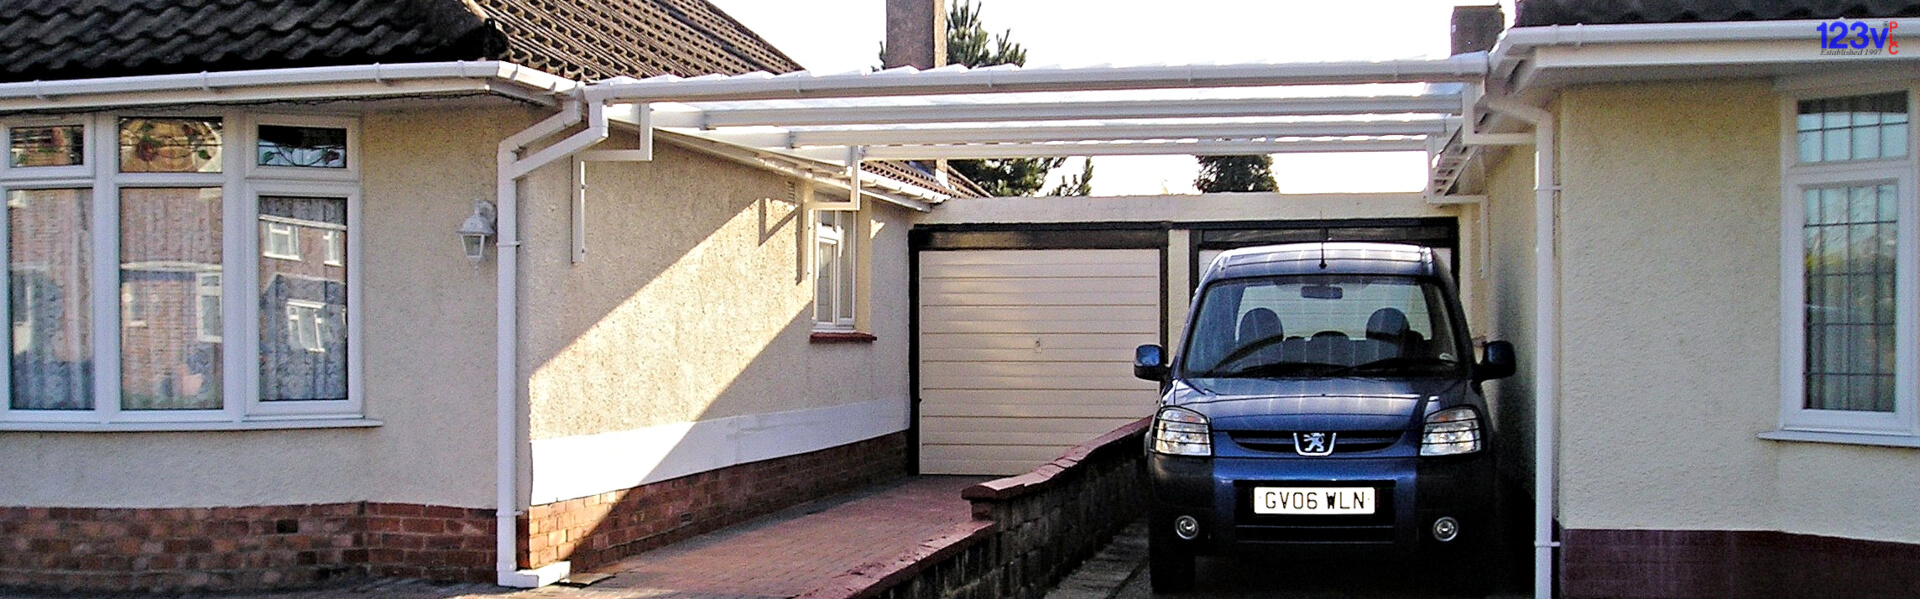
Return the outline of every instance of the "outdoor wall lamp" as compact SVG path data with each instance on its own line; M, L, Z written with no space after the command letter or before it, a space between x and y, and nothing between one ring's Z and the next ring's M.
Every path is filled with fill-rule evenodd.
M496 234L495 223L495 206L486 200L475 200L473 213L465 220L458 230L466 257L477 267L485 258L486 240Z

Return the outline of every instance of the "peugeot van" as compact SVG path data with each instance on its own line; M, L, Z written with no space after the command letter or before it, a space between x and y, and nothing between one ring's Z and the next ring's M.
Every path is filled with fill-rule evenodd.
M1135 354L1135 376L1162 382L1164 393L1145 439L1152 497L1149 534L1151 579L1156 591L1180 591L1194 584L1195 556L1277 550L1303 556L1403 556L1438 568L1456 584L1490 580L1480 558L1494 539L1495 436L1480 383L1512 374L1516 360L1511 343L1488 341L1478 363L1449 269L1430 248L1399 244L1329 242L1242 248L1219 255L1201 276L1183 336L1170 363L1159 345L1140 346Z

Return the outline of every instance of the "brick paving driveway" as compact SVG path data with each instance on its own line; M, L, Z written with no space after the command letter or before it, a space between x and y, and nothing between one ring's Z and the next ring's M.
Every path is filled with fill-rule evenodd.
M310 590L244 594L192 595L250 599L591 599L745 599L784 598L802 594L855 567L908 552L920 543L972 518L970 504L959 496L962 489L988 477L925 476L909 478L847 495L816 502L633 557L597 570L612 577L586 588L551 587L519 591L478 584L439 585L416 581L379 580ZM11 599L65 599L76 595L4 595Z

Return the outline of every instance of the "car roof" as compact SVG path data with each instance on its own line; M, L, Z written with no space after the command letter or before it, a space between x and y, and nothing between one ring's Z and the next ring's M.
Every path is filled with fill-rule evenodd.
M1202 278L1203 282L1217 279L1285 275L1336 274L1362 274L1420 276L1442 276L1443 271L1430 248L1406 244L1359 242L1311 242L1239 248L1222 253L1207 268Z

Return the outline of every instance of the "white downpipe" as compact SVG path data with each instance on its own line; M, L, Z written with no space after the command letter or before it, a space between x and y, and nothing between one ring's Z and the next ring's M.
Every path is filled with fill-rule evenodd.
M519 182L526 174L546 164L567 157L606 138L608 127L602 106L595 102L586 106L586 129L524 159L518 154L532 143L582 122L582 101L567 101L562 111L500 142L496 160L497 246L496 277L496 555L497 585L527 589L550 584L570 574L566 561L526 572L517 568L518 464L519 436L518 432L517 259L521 243L517 223Z
M1553 595L1553 549L1559 545L1552 539L1556 489L1558 322L1558 288L1556 211L1559 189L1556 170L1554 116L1544 109L1499 98L1485 100L1488 108L1524 121L1533 126L1536 152L1535 223L1535 346L1533 352L1535 411L1535 449L1534 596L1538 599L1551 599Z

